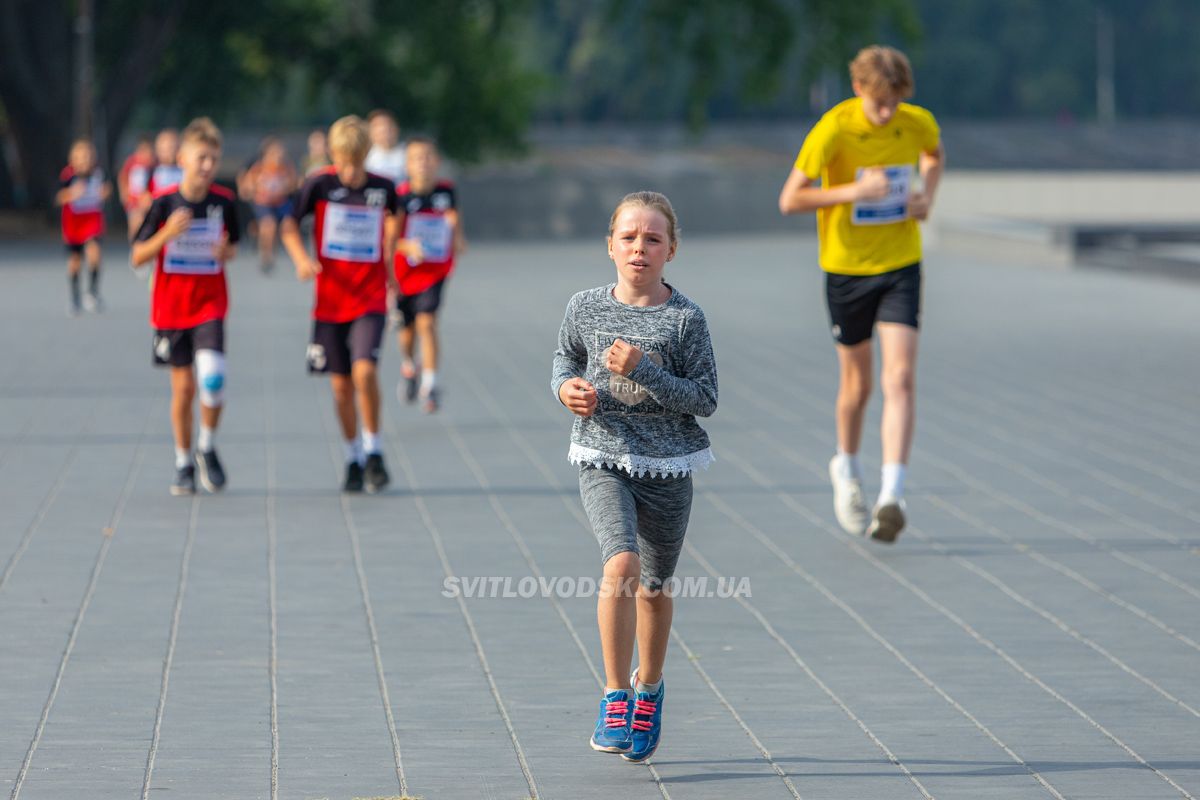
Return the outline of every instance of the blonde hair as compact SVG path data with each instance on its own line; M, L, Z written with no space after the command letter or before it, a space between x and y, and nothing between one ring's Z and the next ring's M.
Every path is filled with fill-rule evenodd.
M915 85L911 65L904 53L892 47L877 45L871 45L860 50L849 66L850 76L853 82L860 85L862 89L869 93L889 93L904 100L914 95Z
M337 120L330 127L328 137L328 148L331 154L338 153L349 157L356 164L363 164L371 147L367 125L358 115L348 115Z
M675 212L668 198L663 194L652 191L641 191L628 194L619 202L611 216L608 231L610 239L614 231L616 221L621 211L627 207L636 207L653 209L661 213L667 221L668 227L668 238L672 246L678 245L679 229Z
M181 145L195 141L218 149L222 147L222 135L219 129L209 117L199 117L191 121L183 130L179 137Z

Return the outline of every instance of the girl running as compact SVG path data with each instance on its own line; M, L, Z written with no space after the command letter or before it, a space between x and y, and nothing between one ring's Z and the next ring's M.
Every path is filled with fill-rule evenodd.
M576 415L569 452L570 463L578 464L582 502L600 545L604 567L598 603L598 619L607 684L590 744L594 750L621 754L625 760L639 762L651 757L659 742L664 691L662 674L673 611L673 599L663 584L674 574L687 526L692 500L692 472L713 462L708 436L695 419L715 413L718 395L716 365L703 310L662 279L665 264L675 256L678 242L676 215L667 197L653 191L626 195L609 219L608 256L616 263L617 282L576 294L568 303L553 364L552 388L561 403ZM636 639L639 665L628 675Z

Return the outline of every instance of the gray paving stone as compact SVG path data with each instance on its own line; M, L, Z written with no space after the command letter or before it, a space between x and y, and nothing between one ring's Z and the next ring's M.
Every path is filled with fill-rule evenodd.
M172 472L165 375L150 368L144 287L127 278L116 243L106 256L108 313L67 320L59 249L41 244L0 244L0 333L7 344L0 374L0 788L17 798L133 797L157 798L391 798L402 790L427 798L789 798L955 797L1066 798L1176 798L1200 794L1200 688L1200 535L1200 380L1193 364L1200 286L1129 274L1061 272L931 255L926 266L918 434L909 483L912 528L892 549L849 539L835 529L824 470L832 445L833 367L813 241L787 237L687 238L670 279L706 309L721 367L721 411L708 423L719 462L701 477L680 576L749 577L752 597L680 600L666 672L669 686L663 744L650 769L589 750L601 664L593 598L445 597L445 578L596 576L598 547L581 520L574 469L565 462L569 418L545 387L558 323L573 291L612 280L600 243L475 246L446 294L444 412L432 418L395 400L398 360L390 332L381 367L391 488L380 497L341 498L340 456L327 383L303 372L311 287L235 264L229 330L229 403L217 441L232 481L223 495L194 501L166 495ZM877 485L879 400L870 409L863 453L870 487Z

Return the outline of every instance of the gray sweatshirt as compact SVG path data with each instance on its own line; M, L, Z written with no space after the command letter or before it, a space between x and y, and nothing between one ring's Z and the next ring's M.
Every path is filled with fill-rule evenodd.
M568 457L571 463L621 468L632 474L657 477L686 475L713 462L708 436L695 419L712 415L717 408L717 371L704 311L676 289L663 305L644 307L622 304L613 296L614 283L575 294L568 303L553 363L551 388L556 398L564 381L579 376L594 384L598 401L593 416L575 418ZM605 369L607 351L617 337L643 350L643 357L627 377Z

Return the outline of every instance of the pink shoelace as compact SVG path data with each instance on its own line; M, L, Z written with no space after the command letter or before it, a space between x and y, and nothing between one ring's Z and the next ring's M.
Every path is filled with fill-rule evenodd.
M626 723L626 716L628 712L628 701L609 701L606 706L606 727L611 728L624 727Z
M657 702L638 699L635 703L635 715L632 725L633 729L641 731L650 731L653 727L652 718L656 711L657 707ZM638 719L639 714L650 718L644 719Z

